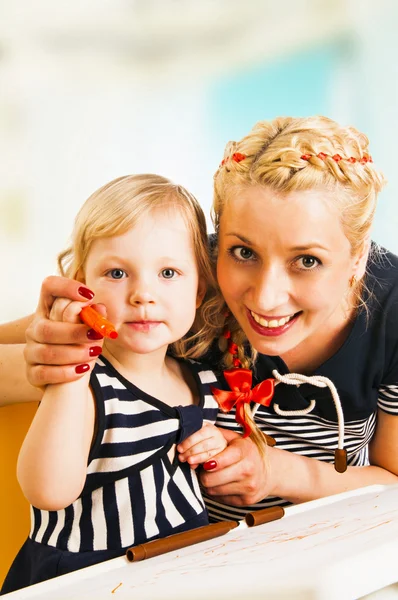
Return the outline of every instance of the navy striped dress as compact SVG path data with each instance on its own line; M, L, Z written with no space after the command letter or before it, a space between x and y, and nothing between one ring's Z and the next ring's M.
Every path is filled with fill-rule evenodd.
M171 407L145 393L121 376L105 358L100 356L94 368L90 382L95 396L98 427L89 457L85 486L79 498L64 510L46 511L31 507L32 525L29 537L14 561L2 589L5 593L123 554L128 547L161 537L207 524L208 518L195 471L186 463L180 463L174 449L175 445L202 427L204 421L215 423L219 407L211 394L210 386L218 383L214 373L204 365L193 361L187 362L196 382L200 399L198 405Z

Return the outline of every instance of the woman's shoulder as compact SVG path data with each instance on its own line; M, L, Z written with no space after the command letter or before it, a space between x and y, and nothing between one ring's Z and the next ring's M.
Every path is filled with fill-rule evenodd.
M390 251L374 243L372 243L367 266L367 277L375 280L380 284L391 283L389 284L398 286L398 256Z
M372 243L372 249L368 261L365 282L365 290L364 294L365 305L369 306L373 314L384 313L385 316L388 313L394 312L394 320L398 321L398 314L395 316L398 300L398 256L391 252Z

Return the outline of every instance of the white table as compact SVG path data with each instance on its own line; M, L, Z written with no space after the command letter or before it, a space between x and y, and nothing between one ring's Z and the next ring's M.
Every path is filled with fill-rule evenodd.
M244 523L224 536L177 551L136 563L130 563L122 557L45 582L5 596L7 600L39 598L43 600L67 600L80 598L99 600L201 600L207 598L214 600L253 600L265 598L271 600L352 600L385 588L374 598L398 598L398 586L386 587L398 582L398 485L390 486L374 486L295 506L289 507L283 519L249 529Z

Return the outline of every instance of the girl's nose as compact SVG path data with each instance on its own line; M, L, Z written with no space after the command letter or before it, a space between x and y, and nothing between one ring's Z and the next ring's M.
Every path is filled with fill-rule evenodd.
M153 292L147 282L141 280L139 281L137 280L133 283L132 287L129 300L132 305L137 305L154 304L155 300Z

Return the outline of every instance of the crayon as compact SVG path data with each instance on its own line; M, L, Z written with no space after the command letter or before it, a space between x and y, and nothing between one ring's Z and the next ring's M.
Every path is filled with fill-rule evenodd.
M251 527L262 524L277 520L283 517L285 513L284 508L280 506L275 506L263 509L262 509L245 514L245 521L249 528Z
M116 339L118 337L118 333L112 323L90 306L85 306L81 311L79 316L83 322L98 333L104 337L108 337L112 339Z
M204 541L209 540L227 533L234 528L238 526L238 521L223 521L203 526L184 532L175 534L139 545L128 548L126 552L127 559L131 562L143 560L147 558L151 558L165 553L183 548Z

